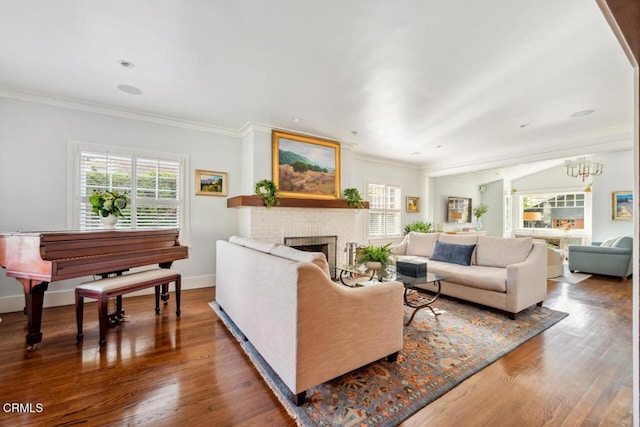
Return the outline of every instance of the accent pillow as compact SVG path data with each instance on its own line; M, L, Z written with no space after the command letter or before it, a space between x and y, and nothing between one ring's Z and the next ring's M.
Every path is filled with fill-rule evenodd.
M603 247L614 247L614 245L620 238L618 235L617 237L609 238L602 242L600 246Z
M448 243L440 241L435 241L434 250L430 260L448 262L467 266L471 265L471 258L476 245L474 244L467 245L461 244Z

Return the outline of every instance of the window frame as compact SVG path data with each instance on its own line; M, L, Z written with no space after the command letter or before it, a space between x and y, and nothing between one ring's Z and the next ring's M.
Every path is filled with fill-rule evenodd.
M582 235L590 235L592 224L592 197L590 193L586 192L582 189L565 189L556 190L550 189L520 192L516 196L518 202L513 204L516 208L514 220L517 221L519 231L534 231L539 234L545 233L552 234L564 233L561 228L526 227L523 217L524 207L524 198L537 195L549 195L553 194L557 196L562 195L574 195L578 194L583 195L582 201L582 206L569 206L568 208L583 208L583 228L570 228L569 231L571 234ZM566 208L567 198L562 201L562 206L555 206L549 207L555 209L562 209ZM577 202L576 198L573 202Z
M365 225L367 238L370 240L379 239L385 239L403 237L403 231L402 223L403 217L403 204L402 195L404 191L401 185L397 183L380 181L381 180L368 180L365 182L366 194L366 199L370 205L367 214L367 220ZM386 220L384 223L384 233L381 235L371 235L370 230L371 214L376 213L382 213L385 215L390 212L398 214L398 227L397 234L390 234L386 228ZM374 208L370 196L370 192L369 190L371 185L380 185L385 187L385 208ZM388 203L387 188L390 187L397 188L399 193L398 198L398 209L391 209L387 207Z
M141 202L145 204L160 205L162 201L141 198L135 198L136 172L136 159L154 159L179 163L180 178L179 189L180 198L175 203L179 208L178 225L183 243L188 240L189 220L189 200L190 196L188 192L189 184L189 160L186 154L170 153L134 148L128 148L103 144L96 144L77 141L68 141L67 152L67 157L69 164L67 178L68 197L67 204L67 225L69 229L81 230L81 206L89 196L81 197L81 152L86 151L93 151L97 153L109 153L114 155L127 156L133 159L131 198L131 209L134 210L137 204ZM137 229L135 219L131 224L131 229Z

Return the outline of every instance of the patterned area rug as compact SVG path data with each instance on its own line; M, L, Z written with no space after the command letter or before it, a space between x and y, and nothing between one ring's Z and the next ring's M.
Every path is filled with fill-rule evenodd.
M395 363L382 360L370 364L309 390L304 404L298 407L291 402L289 391L249 342L242 341L235 326L214 302L209 303L237 339L262 376L299 426L395 426L468 378L529 339L563 319L568 314L541 307L535 306L521 312L515 321L509 319L505 313L448 298L442 296L434 305L441 314L435 318L429 309L420 310L410 326L404 328L404 347ZM405 321L412 311L405 306Z

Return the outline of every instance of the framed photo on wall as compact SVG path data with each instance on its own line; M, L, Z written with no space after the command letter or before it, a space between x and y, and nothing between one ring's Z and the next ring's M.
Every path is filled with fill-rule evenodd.
M314 199L340 199L340 146L338 142L276 130L272 130L272 139L273 181L277 186L281 197L309 198Z
M227 196L227 173L223 172L208 171L202 170L195 170L195 195L220 196Z
M406 199L406 212L411 213L417 213L420 211L419 206L419 199L421 198L417 197L407 196Z
M631 221L633 218L633 195L632 191L616 191L612 193L612 219L622 221Z

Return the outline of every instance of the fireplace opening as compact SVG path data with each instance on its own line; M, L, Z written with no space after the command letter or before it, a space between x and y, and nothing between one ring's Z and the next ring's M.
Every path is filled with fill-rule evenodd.
M283 243L287 246L300 250L311 252L319 252L324 253L328 263L332 278L335 278L337 236L302 236L298 237L285 237Z

